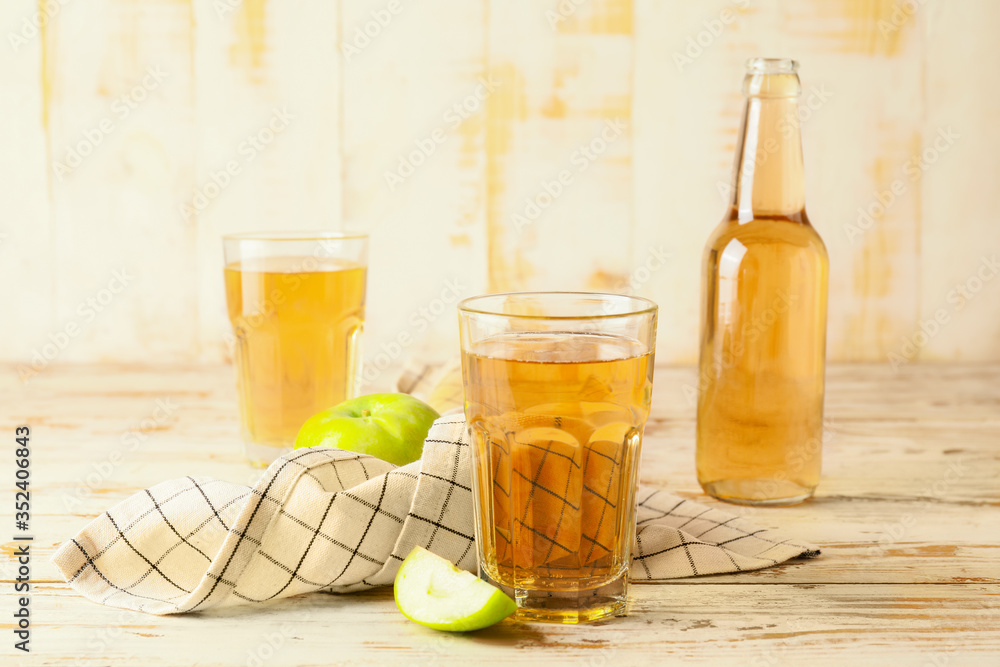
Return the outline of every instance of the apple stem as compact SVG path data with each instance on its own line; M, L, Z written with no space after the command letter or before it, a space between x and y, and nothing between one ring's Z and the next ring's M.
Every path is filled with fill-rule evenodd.
M363 409L361 415L364 418L370 417L371 413L372 412L368 409Z

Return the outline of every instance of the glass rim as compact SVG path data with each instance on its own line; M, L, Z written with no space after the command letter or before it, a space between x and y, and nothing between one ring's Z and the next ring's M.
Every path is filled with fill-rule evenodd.
M223 241L268 241L281 242L286 241L290 242L336 240L368 240L370 235L366 232L344 231L301 230L303 231L272 231L250 232L239 232L224 234L221 237Z
M598 292L566 291L526 291L522 292L508 292L485 294L465 298L456 305L460 313L465 313L500 317L524 320L553 320L562 321L608 319L631 317L658 312L658 305L651 300L643 297L621 294ZM608 298L616 300L629 300L642 304L643 307L620 313L603 313L588 315L528 315L504 313L493 310L481 309L472 307L471 303L485 299L507 297L540 297L591 297Z
M755 57L746 60L746 69L748 74L793 74L797 73L799 66L799 62L791 58L783 57Z

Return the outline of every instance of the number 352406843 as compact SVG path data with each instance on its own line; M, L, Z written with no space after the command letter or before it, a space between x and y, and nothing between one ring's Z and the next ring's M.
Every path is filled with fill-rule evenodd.
M30 517L30 496L28 491L30 474L30 451L29 447L30 429L26 426L21 426L16 428L15 438L16 442L15 457L15 485L18 490L15 496L15 526L21 530L27 530Z

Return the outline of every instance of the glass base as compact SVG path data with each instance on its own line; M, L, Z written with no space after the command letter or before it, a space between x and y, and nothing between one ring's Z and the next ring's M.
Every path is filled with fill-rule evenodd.
M515 618L522 621L534 621L572 624L592 622L627 614L627 571L611 582L597 588L582 588L575 590L538 590L516 589L493 580L489 575L481 571L480 578L501 590L515 600L518 608Z
M244 441L243 446L243 452L245 460L251 465L258 468L266 468L275 460L286 453L290 452L294 448L290 445L286 446L278 446L255 443Z
M752 506L774 507L795 505L804 502L813 496L816 487L806 487L788 480L763 479L735 479L733 480L722 480L701 484L705 493L719 500L733 504Z

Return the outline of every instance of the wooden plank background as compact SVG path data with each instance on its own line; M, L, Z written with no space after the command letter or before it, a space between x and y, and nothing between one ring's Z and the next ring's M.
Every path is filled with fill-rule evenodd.
M7 45L0 49L0 176L4 184L0 236L1 361L13 361L27 382L54 362L129 361L179 363L227 359L219 234L242 230L360 227L373 235L366 357L402 358L444 349L456 340L454 300L489 290L572 289L635 291L661 304L659 359L682 364L696 359L699 265L704 241L722 216L739 121L743 62L752 55L788 55L800 60L804 90L802 116L810 215L831 250L829 356L844 361L1000 360L1000 286L992 255L999 248L1000 100L994 75L1000 62L1000 4L989 0L714 0L695 3L681 0L352 0L281 3L271 0L97 0L85 2L6 0L0 9ZM285 119L280 131L264 132L276 116ZM393 346L404 331L417 342Z
M266 605L159 617L93 604L71 591L49 559L57 547L100 513L145 487L185 475L205 476L240 484L253 484L262 472L242 463L231 369L216 364L149 366L138 364L60 365L24 386L10 373L0 375L0 433L28 423L32 430L32 658L18 662L1 652L3 665L328 665L656 665L676 662L712 665L920 665L924 667L996 665L1000 647L1000 460L999 363L905 365L896 374L885 364L832 365L829 373L823 479L812 502L783 509L725 506L719 508L821 546L822 557L755 571L631 586L629 617L587 626L507 622L466 636L436 632L404 620L387 588L356 595L305 594ZM694 472L695 408L686 389L697 381L694 367L658 367L652 412L643 439L640 482L711 505L698 488ZM21 543L0 540L0 582L11 599L18 566L13 554ZM15 468L11 458L0 458L0 478L11 479ZM11 505L0 505L0 524L12 525Z

